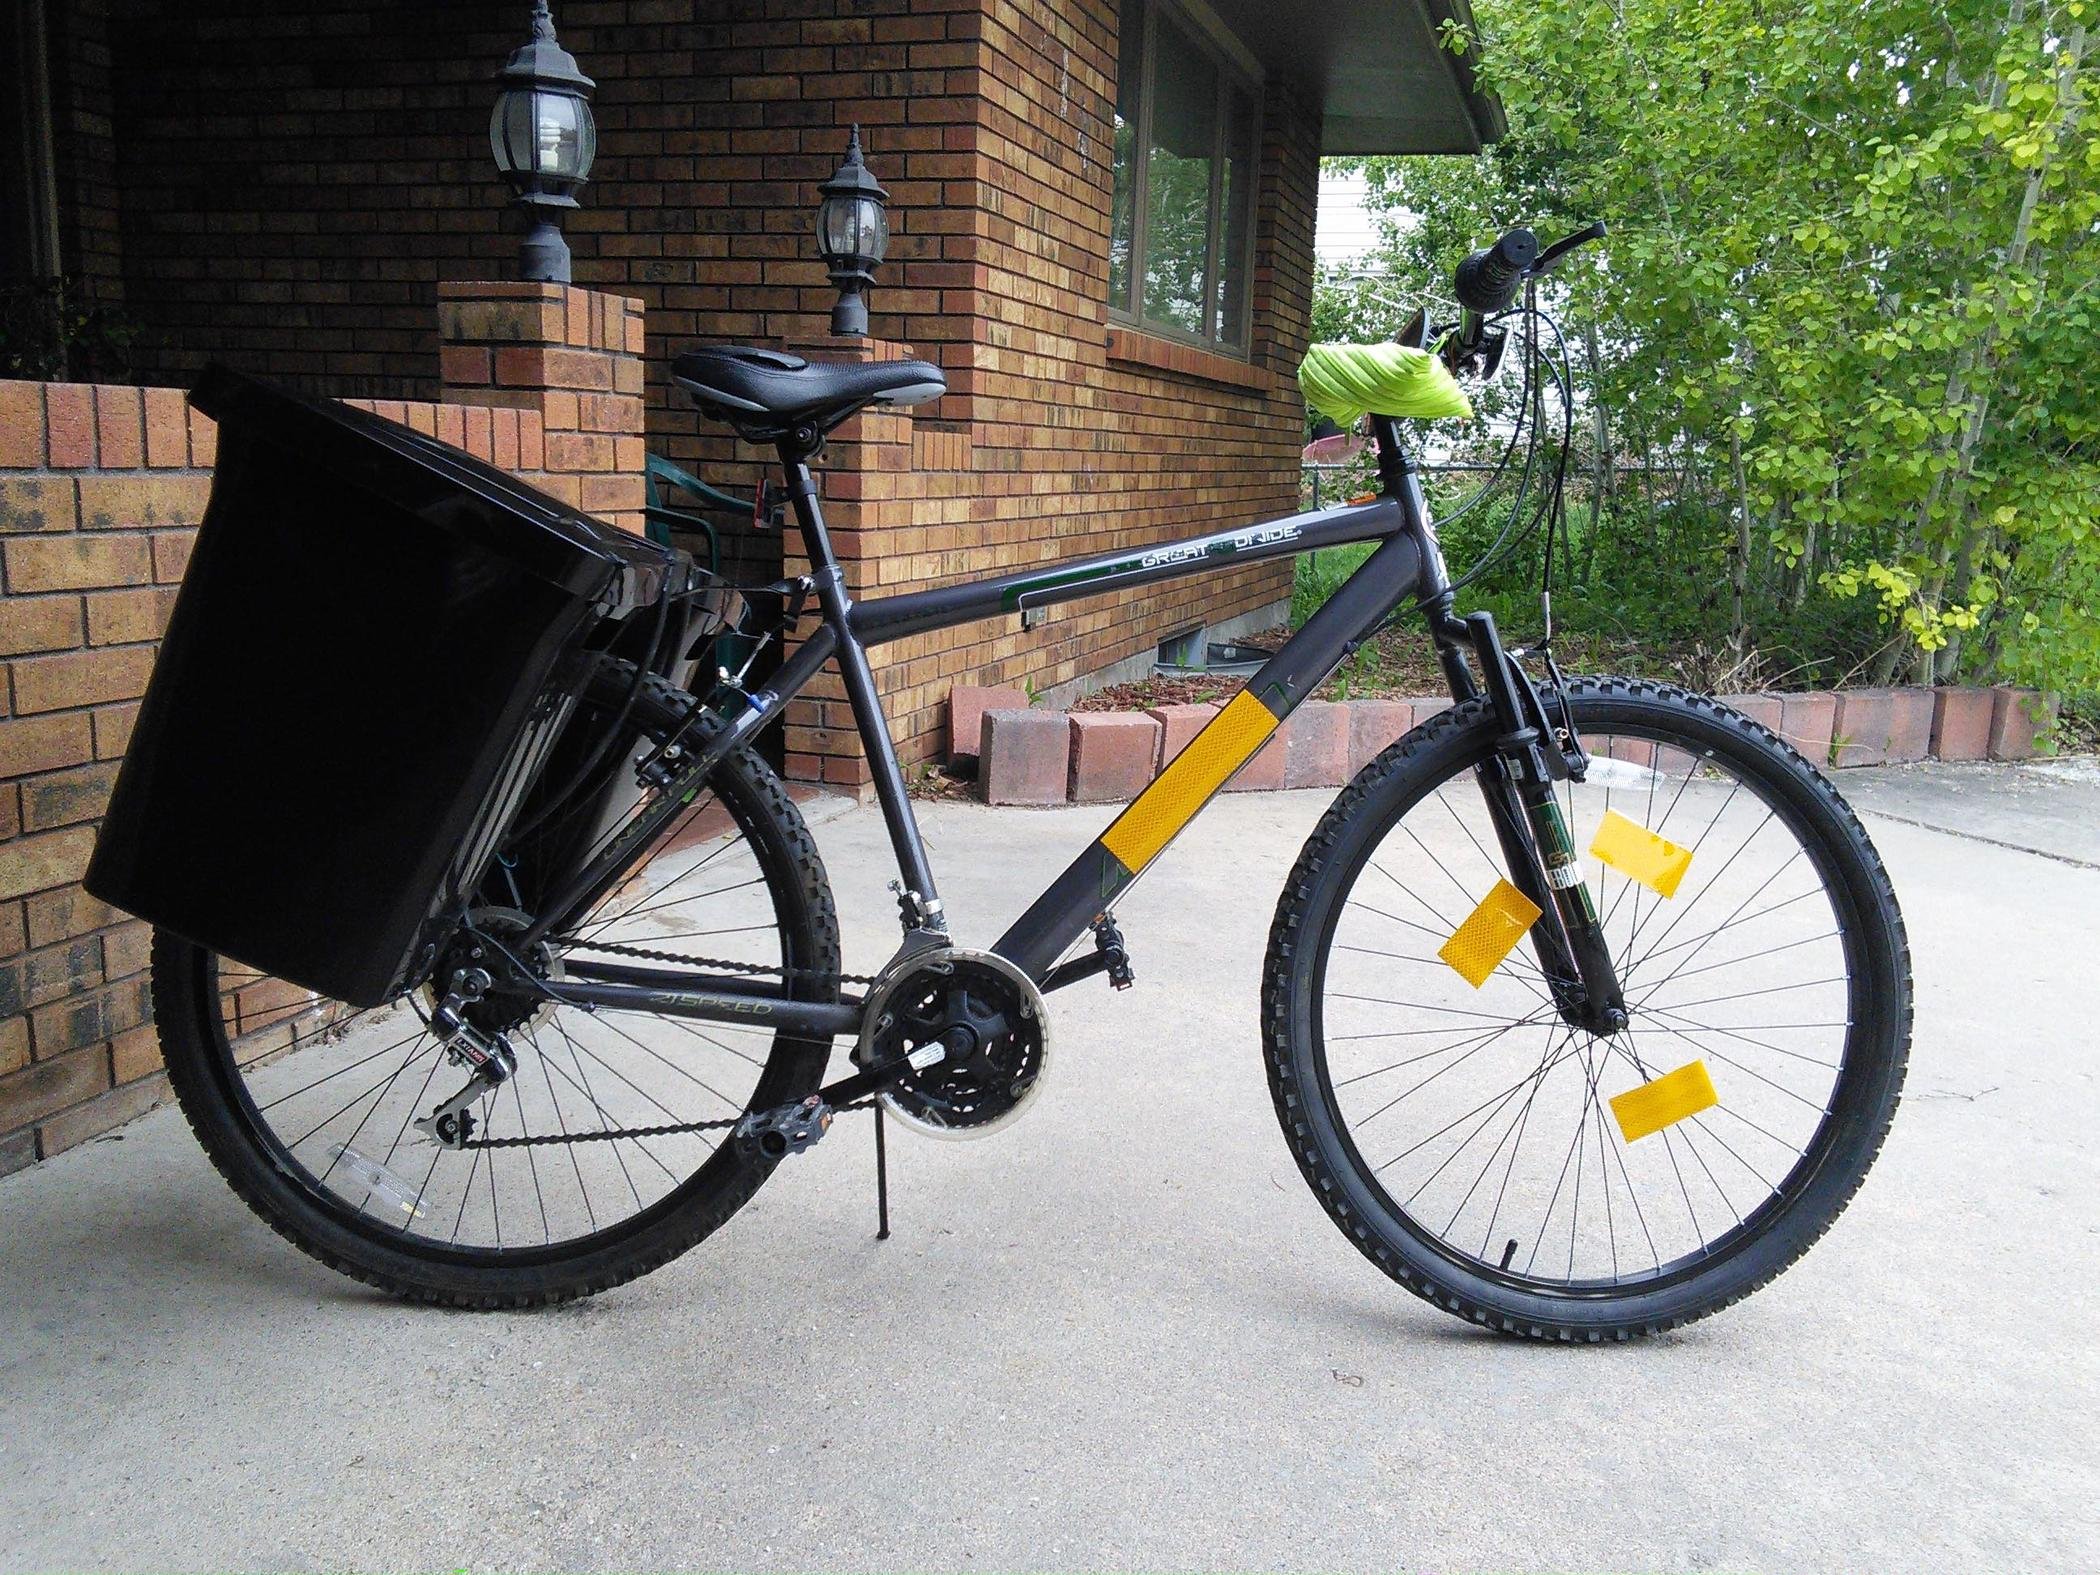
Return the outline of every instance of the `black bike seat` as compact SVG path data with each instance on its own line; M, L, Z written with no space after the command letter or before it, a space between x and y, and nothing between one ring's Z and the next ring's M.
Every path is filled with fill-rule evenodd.
M788 353L756 347L722 346L688 351L674 359L672 374L705 415L729 422L750 435L778 433L806 423L827 429L868 404L915 405L938 397L947 390L941 369L922 361L889 361L866 363L812 363Z

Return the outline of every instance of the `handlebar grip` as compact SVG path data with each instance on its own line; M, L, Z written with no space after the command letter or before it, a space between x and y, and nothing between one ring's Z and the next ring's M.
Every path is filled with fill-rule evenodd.
M1537 261L1539 248L1535 234L1527 228L1516 228L1506 233L1490 248L1472 253L1459 264L1454 279L1456 299L1469 310L1485 314L1501 311L1509 305L1521 281Z

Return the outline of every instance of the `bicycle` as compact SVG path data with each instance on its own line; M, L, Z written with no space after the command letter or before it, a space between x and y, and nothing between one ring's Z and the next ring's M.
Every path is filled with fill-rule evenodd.
M1512 331L1523 331L1528 379L1540 366L1537 282L1599 226L1546 249L1516 230L1458 268L1459 322L1343 359L1369 393L1379 490L1367 501L993 578L855 603L832 551L810 465L830 431L865 407L937 398L943 374L920 362L817 366L770 350L719 347L681 355L674 372L701 412L774 449L810 569L742 608L743 633L784 646L810 606L818 621L765 682L725 670L706 704L650 669L663 630L601 657L560 747L415 987L364 1009L316 998L164 930L153 938L153 990L170 1079L203 1146L242 1198L303 1251L388 1292L465 1308L526 1307L599 1291L655 1268L708 1236L843 1110L867 1106L936 1136L982 1136L1020 1116L1039 1087L1048 1049L1046 996L1090 978L1133 979L1114 903L1347 655L1396 616L1424 619L1454 703L1382 752L1341 792L1310 836L1277 904L1260 998L1267 1077L1290 1152L1334 1223L1387 1275L1451 1313L1517 1335L1590 1341L1662 1330L1727 1306L1790 1266L1846 1206L1888 1131L1904 1072L1910 1024L1909 957L1893 891L1865 831L1818 769L1761 726L1713 701L1656 682L1563 679L1547 647L1540 679L1482 612L1461 615L1401 419L1450 411L1455 371L1493 376ZM954 941L870 672L868 648L910 635L1201 572L1352 543L1374 544L1367 560L988 949ZM823 667L836 662L898 866L899 949L874 975L844 974L830 882L799 809L750 745ZM851 1071L824 1081L836 1040L851 1041Z

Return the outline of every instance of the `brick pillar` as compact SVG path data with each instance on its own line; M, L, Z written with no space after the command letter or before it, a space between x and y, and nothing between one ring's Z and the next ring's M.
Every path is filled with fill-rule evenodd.
M623 297L551 283L455 282L438 285L442 400L457 405L507 407L540 412L544 427L544 472L527 478L566 501L634 532L643 530L645 496L644 327L642 303Z
M877 596L906 573L895 534L911 521L899 501L900 481L912 471L914 420L911 408L871 407L832 434L815 468L827 526L852 596ZM785 720L785 772L792 779L823 782L866 798L873 782L836 672L826 669L788 710ZM886 341L823 336L779 340L780 347L813 361L866 362L911 359L911 347ZM872 652L869 659L895 732L906 685L905 653L917 642L902 642ZM783 541L784 571L791 576L807 569L798 534L789 523Z

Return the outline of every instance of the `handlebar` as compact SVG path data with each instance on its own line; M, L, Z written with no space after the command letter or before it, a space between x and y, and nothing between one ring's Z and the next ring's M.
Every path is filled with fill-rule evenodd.
M1541 250L1535 233L1521 226L1503 234L1492 247L1471 253L1456 267L1453 291L1462 310L1456 332L1445 341L1442 353L1454 372L1463 369L1491 374L1493 364L1499 361L1502 334L1489 331L1485 320L1508 309L1527 280L1547 274L1564 254L1606 235L1606 225L1598 221Z
M1471 253L1457 266L1454 282L1456 299L1467 310L1485 315L1507 309L1522 282L1538 260L1539 244L1533 231L1520 227L1506 233L1490 248Z

